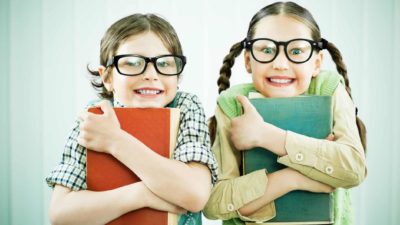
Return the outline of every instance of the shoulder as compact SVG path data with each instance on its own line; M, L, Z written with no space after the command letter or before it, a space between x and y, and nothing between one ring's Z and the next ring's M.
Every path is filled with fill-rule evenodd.
M177 100L176 106L180 111L180 116L181 130L184 130L190 128L202 126L206 126L205 119L205 115L203 107L198 96L194 94L185 92L178 92L176 98L176 102ZM197 130L199 129L194 129Z
M192 110L196 110L203 109L201 102L198 96L194 94L186 92L181 92L181 91L177 93L176 100L177 101L176 106L178 108L182 111Z
M247 95L250 91L254 91L255 89L253 84L251 83L247 83L245 84L241 84L235 85L222 92L221 93L218 99L224 99L222 98L233 99L231 98L235 99L237 95L241 94L242 95Z
M218 101L218 105L226 115L230 118L237 116L240 112L241 110L241 106L236 99L236 96L241 95L248 96L249 92L254 91L255 91L255 87L252 83L249 83L245 84L241 84L233 86L230 88L222 92L218 98L217 103Z
M335 91L339 84L340 83L344 84L344 81L343 76L338 73L334 71L322 70L317 76L312 78L310 85L310 86L307 92L308 94L323 95L327 95L331 96Z
M85 104L85 109L89 109L88 108L99 106L97 105L102 101L107 99L93 99L89 101L88 101L86 105ZM107 100L110 101L112 105L116 106L115 104L116 102L115 102L112 100ZM118 102L117 105L118 106L121 106L119 105L118 104Z
M332 96L334 100L335 99L338 99L338 101L343 101L345 99L346 102L351 102L353 105L353 102L351 98L346 90L345 85L341 83L339 83L337 87Z
M100 104L101 99L93 99L89 101L88 101L85 107L85 109L92 108L90 107L95 107L99 102Z

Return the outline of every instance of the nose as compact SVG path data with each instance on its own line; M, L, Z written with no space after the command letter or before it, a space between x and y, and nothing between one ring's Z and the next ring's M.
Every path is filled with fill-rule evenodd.
M272 63L273 63L273 69L280 70L284 70L288 69L289 60L287 58L285 54L283 46L279 46L281 47L279 52L278 54Z
M158 73L153 63L148 63L147 67L143 73L143 80L158 80Z

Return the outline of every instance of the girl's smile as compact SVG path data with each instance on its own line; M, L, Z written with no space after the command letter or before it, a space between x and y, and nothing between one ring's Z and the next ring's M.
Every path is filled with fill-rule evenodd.
M144 97L149 98L158 97L158 96L163 94L164 92L165 91L157 88L145 87L143 88L139 88L134 90L134 93L140 96L140 97Z
M277 87L281 87L288 86L294 83L296 79L284 76L271 76L266 78L266 83L267 81L269 85Z

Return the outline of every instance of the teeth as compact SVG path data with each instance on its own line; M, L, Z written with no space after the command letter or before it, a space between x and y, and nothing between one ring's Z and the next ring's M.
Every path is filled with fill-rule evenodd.
M280 83L284 84L289 83L293 80L291 79L272 79L271 77L270 81L276 83Z
M136 91L140 94L147 95L155 95L161 93L161 91L159 90L138 90Z

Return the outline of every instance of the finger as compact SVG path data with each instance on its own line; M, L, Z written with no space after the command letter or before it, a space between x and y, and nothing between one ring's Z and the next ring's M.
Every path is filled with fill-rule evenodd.
M104 115L108 116L106 115L112 115L114 112L113 107L112 107L110 102L106 100L102 100L99 104L100 107L104 114Z
M89 113L86 111L81 111L78 115L78 119L81 123L82 122L88 119Z
M326 185L326 186L323 190L323 192L328 193L332 193L335 189L332 187L328 185Z
M244 113L249 112L256 111L256 110L252 104L250 102L247 97L240 95L239 95L236 97L239 102L242 106L244 111L242 112Z
M83 136L81 133L77 138L77 140L78 144L84 147L88 146L87 145L87 141Z
M335 140L335 136L333 134L329 134L325 139L329 141L334 141Z
M183 209L184 208L179 208L176 214L181 215L183 215L187 213L187 210Z

